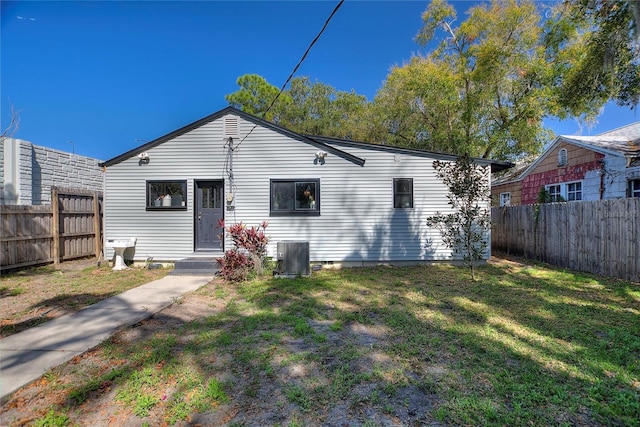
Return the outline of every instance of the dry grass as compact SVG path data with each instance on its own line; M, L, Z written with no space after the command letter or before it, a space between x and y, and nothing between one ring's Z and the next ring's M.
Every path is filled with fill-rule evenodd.
M51 266L38 267L1 275L0 280L0 295L2 299L0 306L0 336L6 337L65 314L75 312L90 305L140 285L163 277L169 271L161 269L156 270L132 269L121 271L114 271L106 265L99 267L93 258L62 263L58 269Z

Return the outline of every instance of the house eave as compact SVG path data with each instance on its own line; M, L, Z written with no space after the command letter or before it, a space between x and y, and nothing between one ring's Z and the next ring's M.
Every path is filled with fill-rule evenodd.
M404 154L419 157L433 158L441 160L454 160L459 157L456 155L424 150L414 149L370 143L365 142L318 136L309 136L309 138L329 144L334 144L354 148L358 148L388 152L398 154ZM480 158L472 158L473 161L480 164L490 164L492 173L508 169L515 166L513 163Z

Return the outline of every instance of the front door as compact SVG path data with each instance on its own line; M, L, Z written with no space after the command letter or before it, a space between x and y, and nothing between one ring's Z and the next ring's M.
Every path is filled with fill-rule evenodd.
M223 219L223 181L196 181L195 214L195 250L223 250L223 243L220 237L223 233L222 229L218 227L218 221Z

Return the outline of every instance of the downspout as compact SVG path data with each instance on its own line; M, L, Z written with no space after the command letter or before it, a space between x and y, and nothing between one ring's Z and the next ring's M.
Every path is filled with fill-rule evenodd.
M605 173L605 164L604 160L600 160L599 163L600 163L600 167L599 174L600 178L599 199L602 200L604 195L605 189L604 179Z

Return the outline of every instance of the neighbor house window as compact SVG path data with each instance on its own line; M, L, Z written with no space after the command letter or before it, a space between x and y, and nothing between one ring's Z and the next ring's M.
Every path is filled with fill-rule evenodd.
M505 193L500 193L500 206L509 206L511 205L510 198L511 200L511 196L510 192L503 192Z
M165 180L161 181L147 181L147 202L146 206L148 210L168 210L173 209L175 210L186 209L187 203L187 185L186 180Z
M572 182L574 183L570 183L566 184L566 200L571 201L577 201L582 200L582 183L580 182Z
M413 178L397 178L393 180L394 202L394 208L413 208Z
M563 166L567 164L568 160L567 150L564 148L563 148L558 151L558 166Z
M274 216L303 215L320 215L320 179L304 179L288 180L272 179L270 182L270 215Z
M629 197L640 197L640 179L636 179L634 180L630 180L628 181L629 185Z
M548 193L550 197L550 201L553 202L558 202L563 201L563 198L561 194L561 185L550 185L546 187Z

